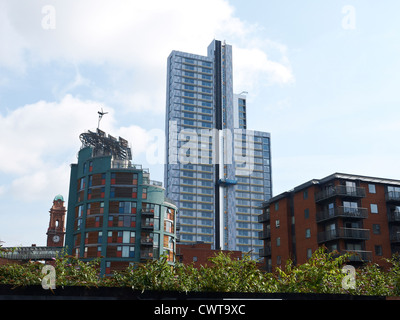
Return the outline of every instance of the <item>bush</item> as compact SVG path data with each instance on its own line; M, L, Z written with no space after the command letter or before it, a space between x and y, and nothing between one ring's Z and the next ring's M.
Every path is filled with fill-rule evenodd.
M326 248L320 248L313 255L307 263L296 266L289 260L283 268L278 268L272 273L267 273L260 270L255 261L251 260L250 255L246 255L240 260L232 259L229 254L219 253L209 259L210 263L197 269L192 265L186 265L178 263L171 267L166 256L143 264L139 263L133 265L121 272L115 272L112 277L99 277L99 259L88 262L84 262L74 257L65 255L55 258L53 263L56 273L56 286L117 287L131 287L136 290L176 291L181 292L230 292L253 293L307 293L396 296L400 296L400 260L398 256L385 260L392 265L388 271L375 264L370 264L356 270L355 279L355 288L347 288L341 284L347 275L342 270L348 261L349 255L340 256L336 253L327 253ZM10 284L18 286L40 285L44 275L41 272L43 264L35 262L22 265L14 264L0 266L0 284Z

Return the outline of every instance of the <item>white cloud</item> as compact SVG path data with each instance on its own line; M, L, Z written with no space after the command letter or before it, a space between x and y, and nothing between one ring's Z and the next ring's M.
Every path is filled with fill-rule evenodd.
M148 149L163 153L162 147L157 138L156 133L160 134L161 130L147 130L135 125L119 128L114 117L114 110L100 102L81 100L67 94L60 102L50 102L42 101L21 107L4 116L0 116L0 140L0 153L4 156L0 157L0 173L11 175L13 180L7 185L1 185L0 194L4 195L8 192L17 197L23 189L24 200L31 201L48 197L58 189L68 191L69 179L69 165L76 161L76 155L80 147L79 134L88 130L95 130L98 123L98 112L102 105L108 113L102 120L101 129L114 136L122 136L130 142L134 159L138 158L145 159Z
M13 198L18 199L23 202L34 202L38 201L42 202L49 201L57 194L62 194L67 195L69 188L69 164L64 163L57 167L45 166L41 168L36 168L29 174L21 176L12 181L9 191Z
M17 35L16 43L20 43L22 38L35 58L44 60L63 59L78 62L93 62L97 63L110 62L126 66L135 66L160 64L164 65L166 56L173 49L179 47L189 50L198 50L205 51L204 43L210 42L217 32L231 35L244 32L244 26L239 19L233 17L233 8L224 0L203 0L200 6L199 1L187 0L177 0L167 1L161 0L139 1L124 0L108 1L91 0L81 1L75 1L49 3L55 8L56 29L42 29L42 21L45 17L41 10L44 6L43 1L30 1L23 6L11 1L7 2L4 14L8 29ZM7 38L4 33L2 40L12 43L13 39ZM24 47L20 44L16 49Z
M0 39L2 44L0 47L0 66L12 68L14 70L20 72L24 70L23 51L27 45L26 41L23 36L15 29L15 23L13 24L10 20L7 13L6 3L1 1L0 6Z
M57 153L65 154L66 151L79 146L79 141L77 144L77 138L82 130L88 127L95 127L97 119L97 110L99 110L99 104L92 101L80 101L67 94L59 103L41 101L18 108L3 116L0 115L0 136L3 137L0 141L0 153L5 156L0 157L0 172L16 174L24 174L39 166L54 160Z
M234 80L237 91L243 90L250 91L256 91L260 88L271 85L282 85L294 83L294 76L290 66L287 62L287 58L284 54L281 58L286 62L284 63L270 60L266 52L259 48L243 48L237 47L234 51L234 55L235 63L234 67L235 71L235 76Z
M94 94L101 95L101 91L105 91L104 95L130 112L151 112L155 114L164 111L165 104L166 59L172 50L179 50L205 55L207 46L214 37L234 45L234 54L235 86L243 90L250 90L265 84L289 84L293 79L284 46L267 39L260 39L255 36L258 26L241 20L235 16L235 9L225 0L205 0L200 3L193 0L154 0L146 1L118 0L114 1L96 0L57 2L45 2L31 0L22 7L17 2L9 1L5 3L3 24L7 32L0 33L0 41L9 49L0 55L0 65L6 65L11 68L53 61L72 63L74 67L84 64L89 64L107 68L111 78L115 77L118 81L113 88L97 88L77 70L77 78L71 83L64 85L64 91L57 93L62 94L79 85L90 86ZM47 17L41 12L45 4L55 8L55 29L44 29L41 21ZM272 60L268 54L273 51L281 53Z

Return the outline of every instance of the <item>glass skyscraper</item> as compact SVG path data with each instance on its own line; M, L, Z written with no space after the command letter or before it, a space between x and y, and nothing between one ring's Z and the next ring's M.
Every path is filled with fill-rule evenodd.
M180 225L180 243L191 243L202 242L211 243L215 249L251 251L255 259L263 244L258 238L259 225L258 218L262 201L268 200L272 194L271 176L270 133L247 130L246 95L233 93L232 47L215 39L208 47L208 55L204 56L176 51L172 52L168 59L166 121L166 157L165 184L167 196L175 201L180 210L178 221Z

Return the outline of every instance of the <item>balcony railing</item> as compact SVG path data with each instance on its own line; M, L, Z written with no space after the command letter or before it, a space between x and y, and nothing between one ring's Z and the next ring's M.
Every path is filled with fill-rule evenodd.
M400 202L400 192L392 191L390 191L385 194L386 201L391 202Z
M267 239L271 237L271 235L270 230L262 230L264 231L259 231L259 240Z
M145 208L141 210L142 216L154 216L154 209L149 209Z
M333 209L327 210L317 213L316 217L316 221L319 222L326 221L324 220L334 219L339 217L348 218L360 219L364 219L368 218L368 210L365 208L358 208L342 207L338 207Z
M144 230L154 230L154 221L142 220L141 227Z
M340 251L340 254L344 254L348 253L352 255L348 259L352 262L371 262L372 260L372 253L371 251L353 250L343 250L345 251Z
M163 183L158 181L153 180L143 179L145 180L143 184L151 186L159 187L163 187Z
M390 236L390 241L393 243L400 243L400 232L392 233L391 231Z
M320 232L318 235L318 241L319 243L333 240L343 239L362 240L368 240L369 238L369 229L347 228L339 228L341 229L327 230L329 231Z
M315 201L317 202L325 200L334 197L338 196L345 197L364 198L366 195L365 188L359 187L351 187L343 185L339 185L337 186L333 186L317 193L315 195Z
M259 255L260 257L264 257L271 256L271 248L269 247L265 248L263 248L259 249Z
M396 211L395 211L388 213L388 221L391 222L400 222L400 212Z
M258 221L259 223L266 222L270 220L270 213L268 212L266 213L260 214L258 217Z

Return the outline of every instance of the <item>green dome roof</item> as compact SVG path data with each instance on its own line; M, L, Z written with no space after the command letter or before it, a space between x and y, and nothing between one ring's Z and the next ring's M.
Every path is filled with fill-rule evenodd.
M54 201L58 201L59 200L64 201L64 199L62 195L57 195L54 199Z

